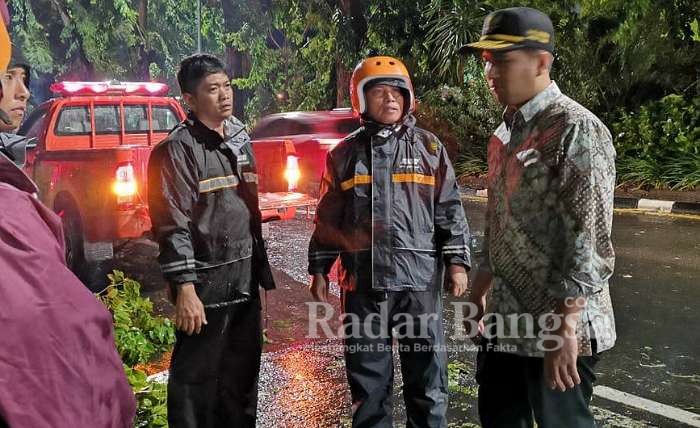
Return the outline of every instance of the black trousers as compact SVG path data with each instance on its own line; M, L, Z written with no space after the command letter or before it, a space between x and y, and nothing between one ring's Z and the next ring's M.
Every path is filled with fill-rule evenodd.
M496 352L485 340L477 356L477 368L476 379L479 385L478 407L481 423L484 428L531 428L536 420L538 428L588 428L595 427L595 422L589 407L596 379L594 368L600 357L594 350L593 356L577 358L577 365L581 384L564 392L550 389L544 382L544 358L521 356L504 352Z
M392 327L397 327L397 336L407 336L397 338L403 382L403 397L406 405L407 427L446 427L446 413L448 401L447 382L447 361L442 320L442 303L439 291L414 292L405 291L371 292L343 292L343 307L346 317L344 322L346 337L344 341L347 376L352 397L353 427L392 427L393 349ZM383 327L381 319L382 305L384 305L385 323Z
M190 336L178 331L172 357L168 385L168 420L170 428L216 428L233 427L238 428L255 427L256 417L258 379L262 346L260 300L255 299L249 302L213 309L206 309L207 325L203 326L201 333Z

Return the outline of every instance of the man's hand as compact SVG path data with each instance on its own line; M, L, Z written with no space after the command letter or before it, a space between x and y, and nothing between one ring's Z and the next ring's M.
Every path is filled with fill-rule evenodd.
M544 364L545 383L552 389L557 389L563 392L582 383L577 369L578 343L576 328L581 312L586 307L586 298L581 297L574 299L567 299L555 308L555 314L560 316L561 324L551 333L558 338L557 343L551 342L545 345L549 350L545 351Z
M194 333L199 334L203 325L207 324L204 307L195 290L194 284L190 282L179 286L176 303L175 325L177 329L181 330L188 335L192 335Z
M486 305L486 297L492 283L493 277L491 273L483 271L478 271L475 276L474 281L469 297L470 308L469 316L465 317L464 321L464 325L467 336L476 342L478 336L483 334L484 330L483 317L485 313Z
M486 295L477 296L473 292L469 297L469 301L472 306L469 316L464 318L464 325L466 334L471 340L476 342L479 336L483 335L484 329L483 317L485 313L486 303Z
M569 389L573 388L581 383L576 364L578 355L578 341L575 333L559 335L563 340L563 345L553 350L545 352L544 363L544 372L546 384L552 389L557 389L563 392Z
M461 265L449 265L447 269L447 280L445 285L447 290L455 297L461 297L467 292L469 287L468 278L465 267Z
M329 286L330 281L327 275L323 274L314 274L309 288L311 294L314 301L326 303L328 302Z

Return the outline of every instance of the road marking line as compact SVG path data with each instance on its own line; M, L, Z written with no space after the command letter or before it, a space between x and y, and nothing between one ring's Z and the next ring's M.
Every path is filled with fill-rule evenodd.
M595 386L594 391L594 395L632 407L670 419L678 421L693 427L700 427L700 415L674 407L640 397L605 386Z

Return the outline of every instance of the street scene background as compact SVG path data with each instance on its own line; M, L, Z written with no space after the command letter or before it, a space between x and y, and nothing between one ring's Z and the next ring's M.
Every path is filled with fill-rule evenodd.
M455 55L460 45L479 38L485 15L494 10L515 5L536 7L551 16L557 36L553 77L562 91L595 113L610 128L617 153L617 196L638 204L638 198L700 204L700 2L692 0L665 2L642 0L534 0L518 2L495 0L14 0L9 3L14 62L32 65L28 114L53 96L48 87L59 81L155 81L170 84L169 96L180 96L175 78L179 61L194 52L209 52L223 58L234 88L235 113L251 130L272 113L324 111L349 106L349 81L354 65L369 55L390 55L402 60L411 72L418 102L418 125L435 133L447 147L462 186L477 259L484 222L484 199L470 196L485 188L486 145L503 114L486 85L480 58ZM618 342L597 367L598 386L592 403L601 426L700 426L700 349L696 303L700 300L700 223L697 216L649 214L634 209L616 211L613 236L617 259L611 290L618 330ZM308 323L306 257L313 213L298 212L294 219L269 223L269 249L279 289L267 294L265 312L266 342L261 379L259 425L264 427L349 426L349 402L342 355L336 342L305 339ZM139 403L138 426L166 427L164 378L173 339L172 310L156 259L157 245L145 238L116 246L114 267L126 275L114 274L105 282L112 285L100 297L115 315L118 347ZM450 425L457 427L478 426L473 351L450 353ZM397 369L394 400L397 421L401 421L400 375ZM451 328L454 315L450 298L446 299L445 325Z
M700 275L700 222L696 219L638 213L618 210L614 219L613 237L617 254L616 271L611 283L611 292L615 309L619 341L612 350L603 354L601 362L595 369L599 385L694 413L700 408L700 344L697 340L699 318L694 303L700 296L697 279ZM264 427L349 426L349 394L346 384L341 341L307 340L308 312L306 303L311 298L307 289L306 250L313 226L312 219L302 213L294 220L271 223L270 228L270 257L280 289L269 293L266 325L268 339L261 377L259 425ZM476 405L477 386L474 380L475 351L455 352L470 348L468 341L454 341L452 297L446 297L444 322L450 347L449 360L450 401L449 422L454 427L479 426ZM594 395L593 404L597 420L603 427L692 426L670 418L668 413L652 407L639 409L637 403L606 392ZM124 250L122 267L135 278L142 278L145 294L153 299L164 314L172 314L154 259L156 248L146 242L137 242ZM484 201L477 198L465 198L464 203L477 250L483 231L485 207ZM395 415L399 424L402 416L401 379L396 359ZM335 305L339 314L336 289ZM338 323L331 323L337 332Z

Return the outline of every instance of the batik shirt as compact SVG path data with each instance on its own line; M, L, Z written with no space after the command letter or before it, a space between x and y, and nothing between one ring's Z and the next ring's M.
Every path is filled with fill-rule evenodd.
M609 129L593 114L561 92L553 81L547 88L517 110L506 110L503 121L490 140L488 150L488 199L486 238L486 253L488 260L484 269L492 271L494 278L487 310L497 318L484 320L488 326L501 316L506 330L500 332L497 343L502 345L501 350L529 356L543 356L541 345L548 336L544 329L546 314L552 313L559 302L567 298L587 297L587 303L577 327L580 355L591 355L591 340L596 339L598 352L614 346L616 335L608 282L613 272L615 257L611 240L615 178L615 153Z

